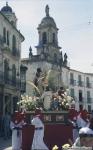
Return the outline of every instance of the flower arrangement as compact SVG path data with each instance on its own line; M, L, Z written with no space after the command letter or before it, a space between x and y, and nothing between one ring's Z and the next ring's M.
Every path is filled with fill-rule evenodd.
M28 111L34 111L37 106L38 108L40 104L41 107L42 104L39 98L40 97L32 96L32 97L27 95L23 95L22 94L21 99L17 104L19 107L20 108L23 110Z
M54 93L53 98L51 104L51 109L54 110L68 110L72 102L74 101L72 97L68 95L68 90L64 91L65 90L61 91L58 91L55 95Z

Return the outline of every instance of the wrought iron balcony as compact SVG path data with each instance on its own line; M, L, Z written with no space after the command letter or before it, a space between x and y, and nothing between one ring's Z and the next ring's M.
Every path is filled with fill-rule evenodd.
M14 87L12 88L20 89L20 80L19 79L15 79L15 81L12 76L8 75L8 76L2 72L0 70L0 84L3 84L4 86L7 85Z
M70 79L70 85L71 85L75 86L76 84L76 80L72 79Z
M87 97L87 103L91 103L92 102L92 98L91 97Z
M20 90L21 88L21 93L25 93L26 91L26 81L22 82L21 83L21 87Z
M84 97L79 97L79 103L83 103L84 101Z
M92 86L90 82L87 82L86 85L87 88L91 88Z
M13 48L12 51L13 56L20 57L20 52L17 48Z
M84 82L82 81L78 81L78 86L83 87L84 86Z

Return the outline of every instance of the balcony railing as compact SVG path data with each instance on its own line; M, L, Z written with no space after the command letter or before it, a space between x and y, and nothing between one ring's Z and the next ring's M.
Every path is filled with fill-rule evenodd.
M17 48L13 48L12 52L13 56L20 57L20 52Z
M92 102L92 98L88 97L87 99L87 103L91 103Z
M87 88L91 88L92 87L91 83L87 82L86 85Z
M84 86L84 82L82 81L78 81L78 86L83 87Z
M75 86L76 84L76 80L72 79L70 79L70 85L71 85Z
M26 81L22 82L21 83L21 93L25 93L26 91Z
M5 75L4 73L0 71L0 84L7 85L14 87L17 89L20 89L20 80L19 79L13 80L12 76L8 75L10 76Z
M79 103L83 103L84 101L84 97L80 97L79 99Z

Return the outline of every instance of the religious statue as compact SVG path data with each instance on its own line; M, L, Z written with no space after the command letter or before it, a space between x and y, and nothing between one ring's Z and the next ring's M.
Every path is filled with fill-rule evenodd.
M65 52L64 57L63 65L66 66L67 66L67 54Z
M61 68L63 64L63 59L62 50L60 53L59 64Z
M49 7L50 6L46 5L45 11L47 18L49 15Z
M34 81L35 86L39 89L40 93L41 95L44 89L43 84L43 82L44 77L41 69L41 68L37 68L37 71L35 76Z

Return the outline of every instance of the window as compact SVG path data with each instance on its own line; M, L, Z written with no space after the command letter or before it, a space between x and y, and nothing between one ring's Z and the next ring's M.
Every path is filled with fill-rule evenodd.
M13 55L16 55L16 39L15 35L13 35L12 40L12 47Z
M70 73L70 79L74 79L74 77L73 73Z
M6 84L8 82L9 78L9 65L7 60L5 58L4 63L4 77Z
M74 76L74 74L72 73L70 73L70 83L71 85L75 85Z
M14 63L12 66L12 82L15 86L16 82L16 68Z
M91 105L88 105L88 112L91 112Z
M43 34L43 39L42 37L43 44L46 44L47 42L47 36L45 31Z
M55 33L53 33L53 43L55 43Z
M90 91L87 91L87 102L90 103L91 102Z
M78 75L78 84L79 86L83 86L83 84L81 75Z
M3 38L5 44L6 42L6 28L3 28Z
M26 75L23 71L21 74L21 78L20 76L21 80L26 80Z
M83 102L82 92L83 91L79 90L79 102Z
M90 88L91 87L89 79L89 77L86 77L86 87Z
M70 89L70 93L71 97L75 98L73 97L75 96L74 89Z
M9 31L7 31L7 44L9 47Z
M78 80L81 81L81 75L78 75Z

